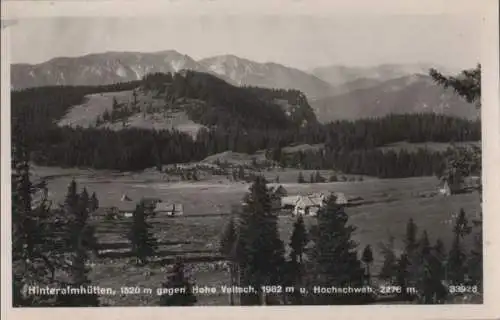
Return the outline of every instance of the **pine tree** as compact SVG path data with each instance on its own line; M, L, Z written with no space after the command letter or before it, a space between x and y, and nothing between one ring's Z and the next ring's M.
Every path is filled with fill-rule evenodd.
M299 263L303 263L303 258L304 248L308 242L308 236L304 221L302 216L298 216L298 217L295 223L290 241L290 246L292 250L291 255L292 260Z
M303 172L299 172L298 179L298 183L304 183L306 182L302 173Z
M146 205L142 200L136 207L135 211L133 213L133 219L130 231L128 232L127 236L132 245L132 252L135 257L138 264L143 264L147 262L147 258L155 253L157 247L157 243L155 238L150 232L151 226L147 223L146 218Z
M483 248L482 233L478 231L474 236L473 245L467 261L467 273L469 277L470 283L478 287L478 291L482 292L483 274Z
M272 286L282 283L282 271L284 263L284 246L279 236L277 224L277 216L272 213L271 200L265 181L262 176L257 176L254 182L250 188L250 192L245 196L243 209L239 221L239 238L237 250L237 254L240 273L241 286L246 286L251 285L259 292L256 294L245 294L241 296L241 303L244 305L275 303L271 297L272 292L263 292L262 286Z
M95 193L96 192L93 192L90 199L90 209L89 207L90 212L95 212L99 207L99 202Z
M448 278L452 283L457 284L463 284L465 280L466 270L466 262L467 256L462 242L465 236L471 233L471 228L468 223L465 212L462 208L455 222L453 230L454 236L451 248L448 257L447 270Z
M394 244L395 239L394 236L390 235L387 243L382 245L381 249L384 260L379 276L380 279L385 280L392 284L395 279L396 273L397 258L395 253Z
M95 233L95 227L88 224L90 213L96 210L94 209L98 202L98 201L96 196L94 192L90 198L86 188L84 188L79 197L78 217L78 221L80 225L81 239L81 243L83 247L87 250L92 250L96 256L98 253L98 242Z
M28 146L24 133L13 118L12 137L13 150L12 155L12 212L12 261L13 289L13 305L18 307L27 306L37 306L52 305L54 297L26 295L24 290L26 286L34 285L41 286L48 285L53 287L54 283L55 262L47 253L51 248L46 236L54 231L48 222L49 207L45 198L34 208L32 197L37 188L32 183L30 177L29 153Z
M112 110L113 112L118 110L120 107L120 106L117 101L116 97L113 97L112 102Z
M417 240L418 227L417 227L412 218L410 218L407 224L406 231L405 242L404 240L405 248L404 252L405 254L405 259L404 264L407 265L408 270L406 270L406 285L409 287L415 287L418 280L419 275L419 271L421 267L421 261L418 250L419 246L419 242Z
M65 269L67 277L64 284L74 288L86 287L92 283L88 278L88 274L90 270L86 265L89 260L88 249L97 250L97 241L95 237L93 228L89 227L87 223L90 205L90 198L85 187L80 195L77 192L77 185L74 178L69 185L64 204L65 228L67 233L66 242L66 246L68 250L70 264ZM85 293L77 295L58 295L56 304L60 306L76 306L80 307L89 306L99 306L99 297L94 293Z
M220 252L229 262L231 285L237 285L239 281L238 278L238 269L237 265L238 263L237 250L239 238L237 222L234 216L232 216L229 221L225 228L220 240ZM235 300L234 294L232 291L230 294L230 305L235 305ZM238 211L233 207L233 214L237 214Z
M373 252L370 245L367 245L364 249L362 253L362 259L361 259L365 266L365 275L368 281L368 283L370 283L371 273L370 268L374 260L373 256Z
M319 210L317 217L318 222L316 228L311 231L315 245L312 254L314 267L313 284L326 287L330 286L347 287L345 286L360 287L363 285L363 269L360 261L357 256L357 244L351 239L355 228L347 224L348 220L347 214L343 211L343 207L336 203L336 196L332 195L326 199L326 205ZM324 304L345 304L358 303L367 299L366 296L353 294L347 295L331 295L325 294L313 298L315 303Z
M160 297L160 306L191 306L196 305L197 299L192 290L192 285L186 277L184 271L184 264L179 261L174 264L173 269L170 275L167 280L162 287L177 290L171 295L165 294Z
M402 253L397 261L396 266L396 281L397 285L401 288L401 292L400 295L405 299L409 298L407 292L407 291L410 286L409 285L410 276L409 272L410 260L407 254L406 253Z
M425 304L434 304L443 302L447 294L447 288L445 288L442 282L444 278L444 270L443 265L445 256L443 243L439 238L434 247L431 247L425 230L419 243L419 253L422 259L420 277L417 287L419 294L419 302Z
M290 240L290 245L291 249L290 258L286 265L285 278L286 286L294 286L295 288L294 292L289 297L285 295L285 299L291 299L291 304L298 305L302 304L302 295L300 292L300 287L304 285L305 267L303 257L306 246L308 242L308 236L304 221L302 216L299 216L295 222L292 234Z
M243 166L239 166L238 171L238 179L240 180L244 180L246 176L245 174L245 170L244 170Z

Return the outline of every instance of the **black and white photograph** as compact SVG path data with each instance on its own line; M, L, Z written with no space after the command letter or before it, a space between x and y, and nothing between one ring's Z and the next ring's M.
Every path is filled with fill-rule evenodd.
M2 201L2 225L7 214L11 232L9 258L12 308L104 307L257 306L404 305L483 305L487 279L483 271L483 184L484 108L482 97L484 18L478 13L382 13L282 14L276 9L271 15L264 12L139 16L100 15L38 16L2 20L2 32L8 31L9 84L5 84L10 104L2 104L2 127L10 120L9 159L10 183L8 213Z

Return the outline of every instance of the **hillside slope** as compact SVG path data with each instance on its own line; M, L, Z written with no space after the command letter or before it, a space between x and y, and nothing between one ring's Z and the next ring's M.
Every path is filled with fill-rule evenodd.
M225 78L229 78L235 83L239 85L254 86L268 88L297 89L304 92L308 98L313 99L324 97L331 94L332 87L324 81L312 75L297 69L288 67L275 63L259 63L232 55L222 55L200 60L199 63L209 70Z
M71 107L59 122L59 126L109 128L116 130L131 127L150 129L173 129L195 135L201 127L238 127L251 129L262 128L284 129L292 127L299 127L308 123L316 123L316 118L303 93L291 90L275 90L252 87L236 87L210 74L192 71L185 71L173 74L154 74L146 76L134 89L114 92L86 94L83 103Z

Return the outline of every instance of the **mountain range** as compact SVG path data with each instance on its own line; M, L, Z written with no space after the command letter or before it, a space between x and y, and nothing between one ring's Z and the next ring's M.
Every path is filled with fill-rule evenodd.
M177 72L184 69L209 73L218 77L234 85L245 86L255 86L267 88L294 89L302 91L309 97L323 97L328 96L332 88L328 83L300 70L273 63L258 63L231 55L223 55L204 59L197 61L188 56L173 50L150 53L128 52L108 52L100 54L94 54L73 58L55 58L43 63L34 65L26 64L12 64L11 69L11 85L14 90L35 87L57 85L102 85L139 80L148 73L158 73Z
M213 75L233 85L298 90L305 94L319 121L326 122L338 119L355 119L368 116L383 116L389 113L409 113L434 112L468 118L477 117L478 111L471 105L457 98L450 90L446 90L435 84L427 74L431 66L447 73L456 73L456 70L451 70L438 66L422 64L405 65L387 64L371 67L350 67L333 65L305 71L271 62L261 63L231 55L223 55L197 60L173 50L152 53L132 52L111 52L92 54L73 58L59 57L40 64L12 64L11 69L11 88L16 90L34 87L60 85L103 85L138 80L151 73L174 73L185 69Z

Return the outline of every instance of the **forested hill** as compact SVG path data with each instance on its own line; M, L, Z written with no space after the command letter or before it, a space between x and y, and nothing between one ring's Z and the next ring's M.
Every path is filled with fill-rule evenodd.
M159 73L148 75L144 78L142 88L152 92L166 100L166 107L182 105L192 121L208 126L216 126L229 127L237 125L244 128L274 128L285 129L294 126L301 126L317 122L315 115L304 94L296 90L272 89L251 87L236 87L212 75L205 73L185 70L179 73L171 74L163 74Z
M144 115L147 123L146 115L150 115L158 121L166 123L182 114L193 122L205 127L233 127L258 129L265 130L269 128L284 130L317 123L315 115L302 92L294 90L236 87L214 76L205 73L190 71L177 73L160 73L148 75L141 80L105 86L57 87L41 87L12 92L13 116L17 118L27 118L22 121L32 121L36 119L37 125L44 121L48 125L65 117L62 125L102 128L110 127L117 123L123 123L122 127L113 128L136 127L138 115ZM109 101L89 102L90 95L102 97L104 93L108 93ZM71 111L87 101L87 106L73 115ZM23 114L28 108L31 115L27 117ZM119 104L116 98L119 96L125 97ZM87 119L92 116L91 121L81 121L83 116ZM162 126L161 129L176 129Z

